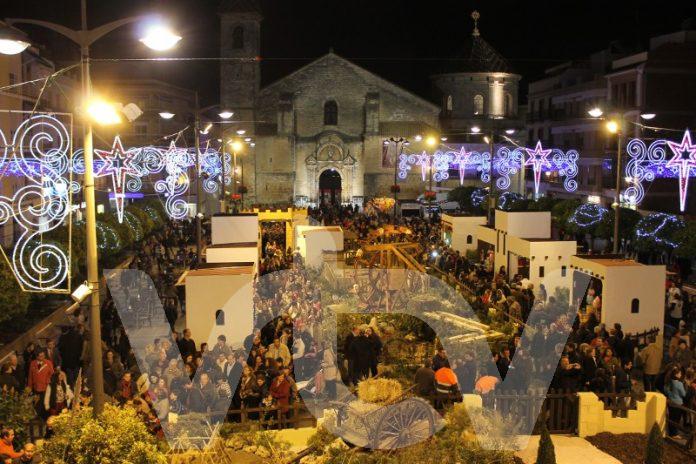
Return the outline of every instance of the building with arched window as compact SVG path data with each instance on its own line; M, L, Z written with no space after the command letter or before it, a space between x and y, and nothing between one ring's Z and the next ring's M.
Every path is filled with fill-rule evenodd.
M324 103L324 126L334 126L338 125L338 106L335 100L329 100Z
M237 26L233 29L232 36L232 49L244 49L244 29L242 25Z
M255 146L252 153L237 158L244 172L245 200L251 203L286 203L290 200L301 207L311 203L345 203L362 204L364 197L390 196L397 156L393 147L386 147L383 142L390 137L414 138L418 134L438 134L441 107L343 58L332 51L275 81L262 84L258 58L261 54L260 37L262 16L258 0L224 0L221 6L221 57L236 59L221 63L221 105L235 112L233 119L240 121L229 130L244 129L254 140ZM419 170L414 169L400 185L402 196L414 198L423 192L423 184ZM456 101L440 101L446 107L456 108Z
M485 126L484 120L494 119L502 122L496 123L505 127L522 127L522 122L518 118L518 87L521 76L515 72L506 59L499 53L482 37L478 27L479 13L473 11L474 27L473 32L463 41L463 45L459 52L444 64L438 72L431 76L436 99L451 98L452 104L443 109L441 116L441 126L444 133L467 132L472 125ZM451 137L447 134L450 141L455 141L456 137Z
M666 269L664 265L646 265L614 255L579 255L572 258L570 264L574 279L578 280L578 274L589 275L596 283L591 286L600 290L596 293L601 300L600 322L610 328L616 323L620 323L624 332L634 334L659 329L659 337L662 337L664 326L664 284L666 277ZM576 301L583 298L586 290L574 285L571 301Z

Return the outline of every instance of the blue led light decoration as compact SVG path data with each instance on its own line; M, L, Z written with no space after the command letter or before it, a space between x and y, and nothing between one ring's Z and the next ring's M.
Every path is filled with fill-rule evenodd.
M494 161L494 168L499 177L496 180L496 187L501 190L507 190L511 184L510 176L517 174L520 170L524 163L524 153L522 148L516 148L511 150L507 147L501 147L497 152Z
M564 151L558 148L543 149L541 142L537 142L535 148L531 149L522 147L512 148L502 145L496 152L492 162L496 177L496 187L500 190L507 190L511 184L511 176L516 175L525 166L530 166L534 172L535 196L539 195L542 170L557 172L563 178L565 191L572 192L578 188L576 177L578 173L577 161L580 154L575 150ZM459 150L437 151L431 155L424 151L419 154L400 154L398 169L398 178L405 180L413 166L420 166L422 181L426 181L431 165L433 166L433 180L439 182L449 179L449 169L458 169L460 185L463 183L467 169L476 169L482 183L489 183L491 179L491 157L489 152L468 151L466 145L462 145Z
M220 188L220 178L223 171L220 153L216 150L207 147L201 154L201 169L203 180L203 187L206 192L210 194L215 194L219 192ZM231 174L232 174L231 157L230 153L224 153L224 167L225 177L224 182L226 186L230 185L232 181Z
M505 211L509 210L515 202L523 200L524 198L523 196L517 193L513 192L503 192L498 198L498 208Z
M484 202L488 196L488 190L483 188L478 188L473 190L471 194L471 202L472 206L476 207L480 207Z
M676 217L676 216L664 213L651 213L640 220L636 226L635 234L637 240L645 240L670 249L676 248L679 244L673 238L674 234L685 227L685 223Z
M575 150L569 150L565 152L557 148L544 149L540 141L538 141L534 149L524 148L527 157L523 165L532 167L534 176L535 194L535 198L538 198L542 171L548 172L553 171L558 172L559 176L564 177L564 189L569 192L573 192L577 189L578 185L575 178L578 173L577 161L579 158L579 153Z
M660 139L651 142L649 146L641 139L633 139L629 141L626 148L629 158L625 171L627 182L631 185L625 190L624 195L628 202L634 205L640 204L645 196L645 182L651 182L658 178L674 178L678 179L680 193L679 198L680 211L685 211L688 192L689 178L696 176L696 145L692 141L690 131L686 130L680 142L676 142Z
M25 185L14 192L12 197L0 196L0 226L14 221L16 239L10 253L1 250L23 291L38 292L70 293L70 249L66 252L55 244L43 242L43 235L70 221L72 194L79 190L79 184L73 181L70 170L72 151L70 131L62 120L69 120L70 127L73 121L69 115L55 114L34 114L26 119L15 129L12 139L8 140L4 133L0 130L0 165L3 173L12 168L16 174L24 177ZM68 241L72 234L68 227Z
M459 170L459 176L460 184L463 184L466 169L471 168L475 168L480 174L481 181L485 183L490 181L490 154L486 152L482 153L475 151L467 151L463 145L459 151L436 151L431 155L424 151L419 154L401 154L399 158L398 171L398 177L403 180L407 178L408 174L413 166L420 166L421 170L421 176L424 183L427 179L432 164L433 170L433 180L437 182L445 181L449 179L449 170L455 167Z
M171 218L177 220L184 219L188 214L188 205L182 197L188 189L190 183L188 173L188 167L195 165L196 153L191 154L187 149L177 148L173 140L164 154L165 170L168 176L163 180L159 180L154 184L155 191L165 195L165 209Z
M567 221L581 231L586 231L591 229L598 225L606 216L609 212L608 209L593 203L587 203L585 204L579 205Z

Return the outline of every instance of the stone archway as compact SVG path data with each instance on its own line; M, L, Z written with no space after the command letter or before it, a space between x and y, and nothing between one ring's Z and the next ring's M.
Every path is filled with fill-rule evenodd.
M317 197L319 205L341 205L342 183L342 178L340 172L333 168L328 168L321 172L319 176L318 189L319 189Z

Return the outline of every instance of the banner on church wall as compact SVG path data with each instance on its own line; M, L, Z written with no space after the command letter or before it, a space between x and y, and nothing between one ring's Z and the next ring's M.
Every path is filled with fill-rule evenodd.
M382 168L387 168L394 169L396 162L397 155L396 152L397 148L395 144L388 144L382 145Z

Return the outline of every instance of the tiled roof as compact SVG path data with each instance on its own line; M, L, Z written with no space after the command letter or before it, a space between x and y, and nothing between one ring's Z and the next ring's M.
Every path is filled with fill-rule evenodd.
M487 72L495 72L514 73L514 71L506 59L499 53L475 31L464 43L462 50L445 63L441 72L446 73Z

